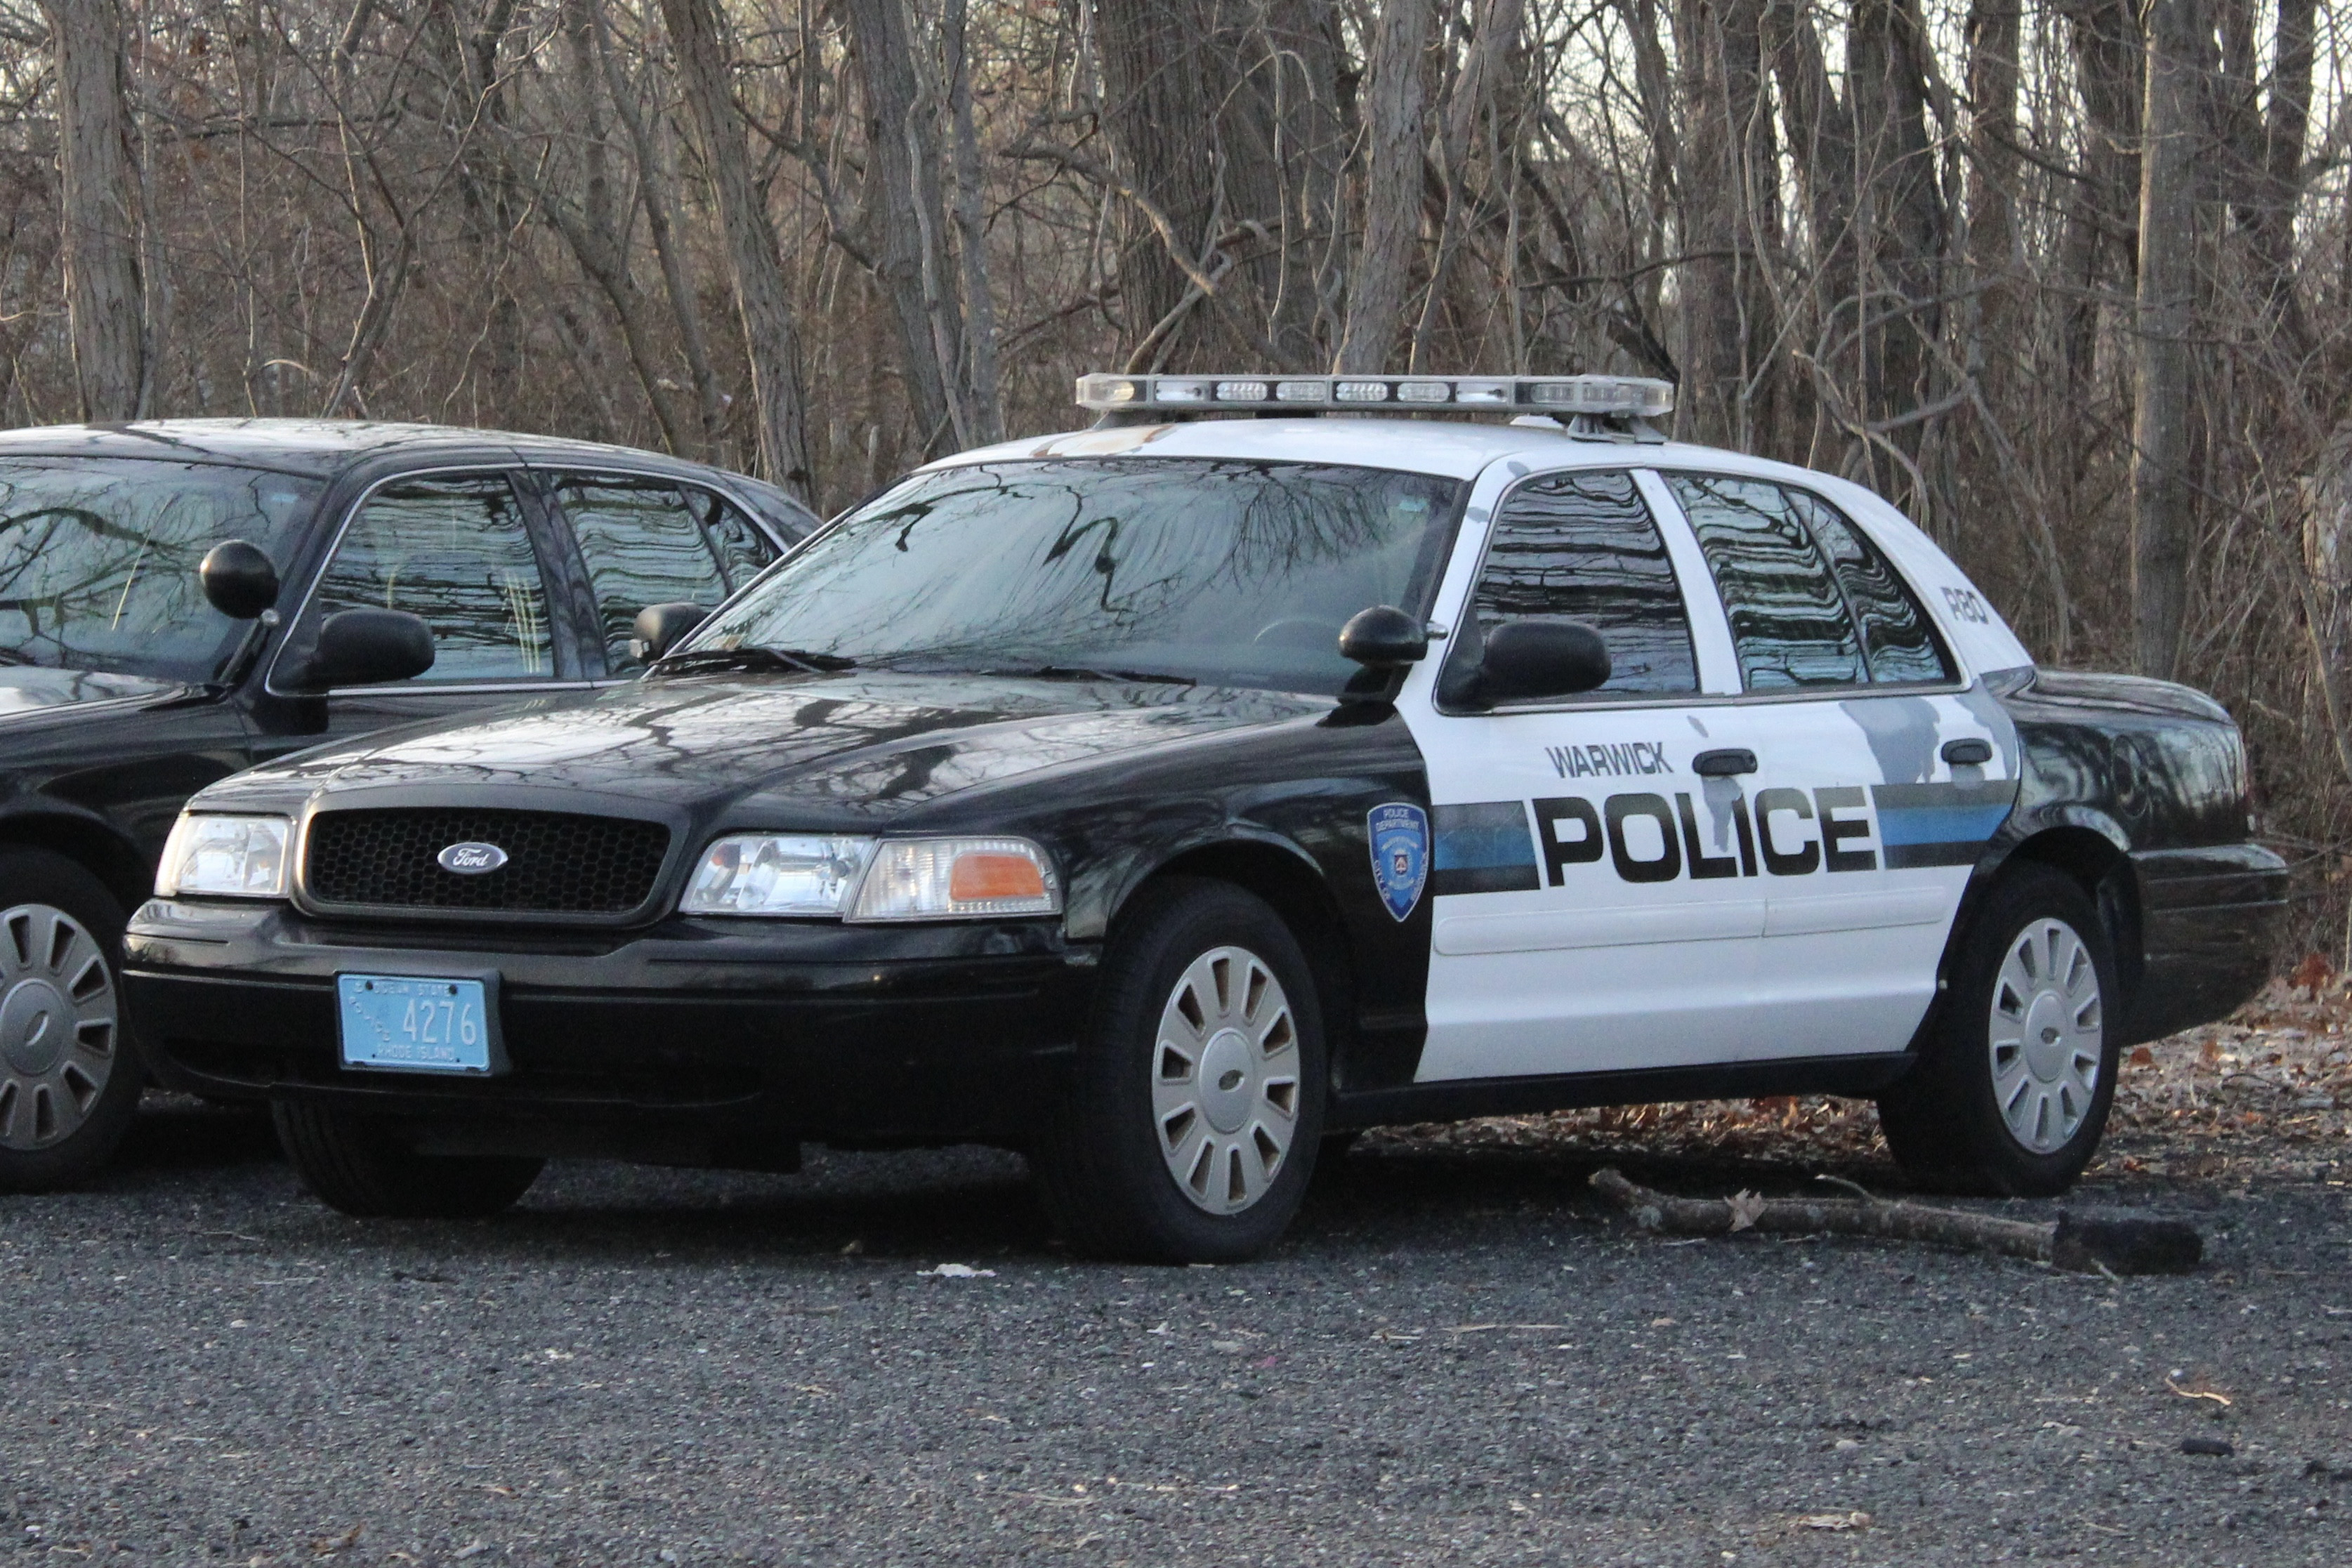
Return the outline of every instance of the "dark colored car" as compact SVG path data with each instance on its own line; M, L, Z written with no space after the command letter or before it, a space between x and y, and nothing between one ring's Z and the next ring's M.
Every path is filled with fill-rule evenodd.
M761 482L646 452L537 437L388 423L247 419L29 429L0 434L0 1190L46 1187L87 1175L107 1159L134 1110L144 1075L116 979L124 917L152 889L157 855L189 794L257 761L405 721L450 717L496 703L587 692L636 674L629 631L638 610L657 601L717 604L815 526L807 510Z
M987 1139L1028 1151L1060 1223L1087 1250L1193 1260L1245 1257L1281 1234L1328 1133L1387 1123L1715 1095L1827 1092L1878 1098L1894 1153L1920 1182L2029 1195L2063 1190L2101 1136L2122 1046L2225 1013L2263 982L2284 885L2280 858L2252 841L2244 753L2227 713L2183 686L2042 670L1947 556L1877 496L1831 476L1658 439L1639 421L1666 389L1598 378L1107 377L1089 382L1113 424L937 463L822 531L628 686L582 704L418 728L260 768L198 794L129 937L129 981L171 1084L269 1101L297 1170L324 1199L353 1214L485 1213L515 1200L550 1155L788 1167L803 1138L874 1146ZM1185 418L1384 402L1519 415L1507 427L1371 418Z

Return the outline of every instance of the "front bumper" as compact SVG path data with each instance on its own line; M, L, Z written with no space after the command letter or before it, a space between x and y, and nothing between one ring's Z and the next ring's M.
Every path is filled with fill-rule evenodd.
M447 1150L602 1155L691 1164L786 1166L798 1138L874 1144L1021 1139L1034 1130L1055 1091L1091 994L1093 953L1045 921L878 926L679 919L635 932L462 930L320 922L286 906L156 902L137 913L125 937L125 988L157 1078L168 1087L216 1098L296 1098L410 1123L421 1145ZM478 1080L341 1067L334 987L337 973L477 976L495 970L508 1071Z

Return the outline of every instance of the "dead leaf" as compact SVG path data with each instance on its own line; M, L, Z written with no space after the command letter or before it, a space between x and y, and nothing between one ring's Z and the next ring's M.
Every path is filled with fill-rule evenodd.
M2312 1000L2315 1000L2318 992L2334 975L2333 967L2324 956L2313 951L2305 956L2288 977L2288 986L2304 989L2310 993Z
M2164 1381L2167 1388L2177 1396L2186 1398L2211 1401L2225 1408L2233 1406L2233 1400L2222 1393L2202 1386L2183 1387L2168 1375Z
M2146 1044L2134 1048L2129 1058L2129 1064L2136 1067L2152 1066L2154 1062L2153 1051Z
M1869 1528L1873 1521L1871 1514L1861 1511L1850 1511L1842 1512L1826 1512L1800 1516L1794 1521L1795 1528L1843 1532Z
M356 1545L365 1526L362 1522L355 1525L341 1536L314 1540L310 1545L314 1555L324 1556Z
M1727 1200L1731 1212L1730 1231L1735 1233L1753 1227L1765 1210L1767 1201L1752 1190L1743 1190Z

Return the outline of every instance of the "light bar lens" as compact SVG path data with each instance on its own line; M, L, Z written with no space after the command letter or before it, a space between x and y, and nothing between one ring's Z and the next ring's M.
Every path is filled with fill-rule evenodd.
M742 833L716 840L706 852L680 904L680 912L691 915L837 917L843 915L873 854L876 841L866 838Z
M160 897L203 896L274 899L286 897L289 820L284 817L183 814L173 828L160 862L155 890Z
M1013 837L883 841L847 918L856 922L877 922L979 917L1051 915L1061 913L1061 887L1050 860L1037 844Z
M1155 409L1195 410L1209 406L1237 411L1260 410L1299 413L1317 408L1395 403L1421 410L1528 410L1605 418L1654 419L1672 413L1675 403L1672 383L1645 378L1607 375L1432 378L1373 376L1219 378L1097 373L1079 378L1077 403L1106 413L1133 413Z

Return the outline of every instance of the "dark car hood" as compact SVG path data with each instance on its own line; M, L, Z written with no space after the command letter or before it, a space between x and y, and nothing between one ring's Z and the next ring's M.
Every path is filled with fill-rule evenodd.
M183 683L135 674L57 669L27 664L0 664L0 725L18 716L83 704L148 699L174 695L187 689Z
M1209 731L1307 718L1329 712L1330 701L1271 693L1111 683L1064 683L975 676L855 672L811 677L698 677L636 682L583 703L509 712L376 736L364 742L316 750L243 777L251 784L308 782L325 800L374 790L486 786L631 799L651 805L702 809L737 800L783 821L879 821L949 795L1102 757L1175 743Z

